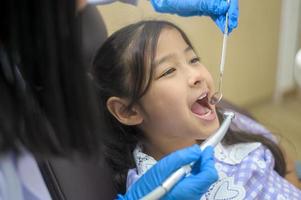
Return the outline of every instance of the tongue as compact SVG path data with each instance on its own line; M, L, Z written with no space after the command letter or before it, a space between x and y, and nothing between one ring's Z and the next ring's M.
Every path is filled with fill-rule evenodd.
M196 102L192 105L191 111L192 109L192 112L199 115L203 115L209 112L210 110L210 109Z

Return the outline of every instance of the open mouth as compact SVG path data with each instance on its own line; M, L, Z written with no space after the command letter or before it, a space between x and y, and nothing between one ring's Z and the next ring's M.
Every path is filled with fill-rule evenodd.
M214 112L209 103L209 100L208 93L204 93L194 102L191 108L191 111L195 114L200 118L206 120L212 120L216 117L215 116Z

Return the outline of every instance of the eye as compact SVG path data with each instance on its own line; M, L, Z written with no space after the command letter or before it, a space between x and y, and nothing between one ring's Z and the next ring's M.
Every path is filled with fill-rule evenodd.
M159 79L172 73L177 70L174 68L170 68L167 70L156 79Z
M201 59L199 57L195 57L193 58L188 62L191 64L200 63Z

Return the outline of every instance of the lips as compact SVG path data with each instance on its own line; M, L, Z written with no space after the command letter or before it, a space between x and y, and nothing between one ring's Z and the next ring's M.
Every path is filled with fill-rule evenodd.
M214 119L215 119L215 113L214 111L209 104L209 101L208 92L203 92L192 105L191 107L191 111L198 117L204 120L210 121Z

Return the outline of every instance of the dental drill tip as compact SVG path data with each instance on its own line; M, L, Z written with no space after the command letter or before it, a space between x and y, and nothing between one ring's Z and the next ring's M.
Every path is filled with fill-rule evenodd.
M228 116L232 119L231 120L235 118L235 113L231 111L225 111L223 114L225 118Z

